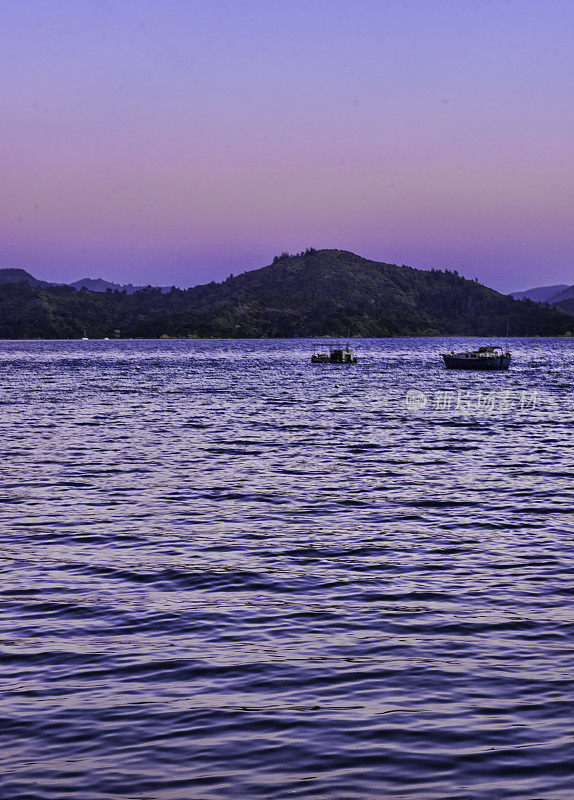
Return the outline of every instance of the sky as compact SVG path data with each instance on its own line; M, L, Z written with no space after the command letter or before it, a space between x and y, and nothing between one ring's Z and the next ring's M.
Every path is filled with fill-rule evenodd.
M190 286L263 266L281 251L297 252L308 247L346 249L375 260L421 267L450 268L504 292L557 283L574 284L574 3L568 0L0 0L0 267L20 267L43 279L64 282L95 276L123 283Z

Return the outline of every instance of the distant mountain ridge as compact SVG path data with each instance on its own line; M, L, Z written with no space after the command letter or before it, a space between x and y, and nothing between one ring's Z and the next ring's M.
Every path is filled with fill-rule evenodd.
M553 307L556 308L564 313L574 316L574 295L571 298L565 299L553 304Z
M119 291L124 291L131 294L145 288L144 286L138 286L131 284L120 284L100 278L83 278L77 281L67 284L62 284L40 280L35 277L25 270L17 268L0 269L0 284L9 283L16 283L23 281L33 286L55 286L68 285L78 290L85 289L96 292ZM172 287L161 287L163 291L169 291Z
M84 278L67 285L69 285L79 290L84 289L97 292L105 292L109 290L125 291L130 294L145 287L142 286L134 286L132 283L123 285L105 280L101 278Z
M3 269L0 269L0 284L15 283L23 281L33 286L50 285L48 282L44 282L39 280L23 269L15 268L7 268Z
M574 299L574 285L567 287L550 298L549 302L553 304L559 304L565 301Z
M554 295L568 288L568 284L559 284L559 285L536 287L524 291L511 293L514 298L519 300L524 299L529 299L535 302L546 302Z
M96 292L121 291L131 294L146 288L144 285L121 284L101 278L83 278L68 284L60 284L38 279L22 268L0 268L0 284L14 282L24 281L33 286L49 286L68 285L78 290L85 289ZM529 299L533 302L555 304L574 298L574 285L561 284L537 287L523 291L510 293L513 298L517 300ZM163 286L161 291L168 292L172 287Z
M513 292L512 295L515 299L529 299L535 302L541 302L556 303L562 300L570 299L574 297L574 285L570 286L566 284L560 284L549 286L537 287L521 292Z
M0 283L0 338L92 338L118 336L140 338L176 337L219 338L302 337L365 337L467 335L503 337L509 323L512 336L542 336L573 335L574 317L530 300L518 300L460 276L456 271L425 270L368 260L348 251L308 249L298 254L281 253L270 265L228 279L182 290L147 287L133 291L93 291L83 285L80 290L68 285L33 285L35 279Z
M567 314L574 316L574 285L559 284L553 286L537 287L523 292L513 293L514 299L527 299L539 303L546 303Z

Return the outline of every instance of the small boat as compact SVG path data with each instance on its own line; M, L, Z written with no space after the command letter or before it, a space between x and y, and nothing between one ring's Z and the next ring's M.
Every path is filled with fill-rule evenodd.
M311 360L312 363L350 364L357 364L357 357L347 343L345 349L335 348L330 348L329 353L319 353L312 355Z
M453 349L450 354L442 354L446 368L451 369L495 370L507 370L511 361L511 353L498 346L484 346L475 351L463 352L455 353Z

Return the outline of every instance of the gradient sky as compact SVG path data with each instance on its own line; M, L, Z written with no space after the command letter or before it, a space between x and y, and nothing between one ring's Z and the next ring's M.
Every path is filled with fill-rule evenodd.
M0 5L0 179L0 267L21 267L46 280L71 281L86 276L133 283L192 285L268 264L276 253L312 246L344 248L374 259L415 266L451 268L505 292L550 283L574 283L574 3L567 0L25 0L5 0Z

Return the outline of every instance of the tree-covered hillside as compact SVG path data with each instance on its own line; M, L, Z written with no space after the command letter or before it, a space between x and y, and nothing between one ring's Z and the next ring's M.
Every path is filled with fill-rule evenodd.
M97 293L65 286L41 287L22 282L0 285L0 337L5 338L65 338L114 336L119 329L121 336L135 337L186 336L230 338L312 336L373 337L443 335L470 335L503 336L509 322L511 335L561 335L574 331L574 319L560 311L526 300L518 301L449 271L428 271L371 261L345 251L311 249L297 255L281 254L270 266L190 289L165 291L150 287L132 294L116 291Z
M556 303L554 307L563 312L570 315L574 316L574 297L566 299Z

